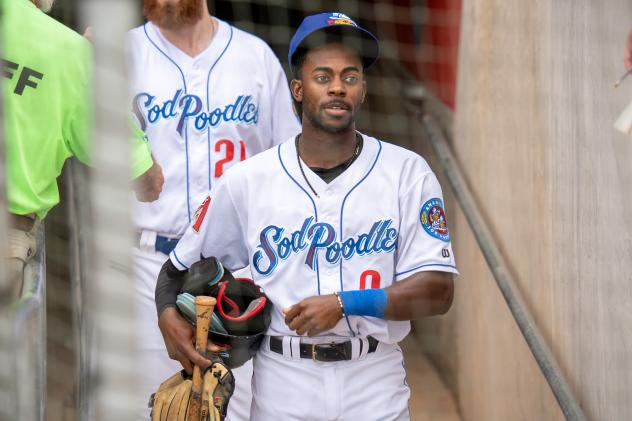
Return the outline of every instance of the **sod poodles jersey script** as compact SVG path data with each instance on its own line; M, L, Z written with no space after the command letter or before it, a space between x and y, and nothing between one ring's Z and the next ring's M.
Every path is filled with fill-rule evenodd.
M265 291L275 305L268 335L292 335L280 311L310 296L330 294L337 291L385 287L418 271L443 271L457 273L453 257L440 186L433 172L421 157L404 149L364 135L364 146L358 159L344 172L328 184L304 165L305 175L318 194L313 196L300 171L293 138L273 149L259 155L230 170L212 192L210 197L200 208L198 216L169 257L181 271L200 259L200 252L205 256L217 256L230 270L250 265L255 280ZM388 343L398 342L409 332L409 321L389 321L373 317L349 316L342 319L327 335L372 337Z
M150 204L138 203L134 216L137 227L176 237L182 234L194 215L195 211L215 182L229 167L279 143L300 130L293 112L286 77L278 60L263 41L216 18L218 25L214 39L207 48L195 57L188 56L169 42L151 21L129 32L128 43L132 100L131 109L140 126L146 133L156 160L162 166L165 177L165 184L159 200Z

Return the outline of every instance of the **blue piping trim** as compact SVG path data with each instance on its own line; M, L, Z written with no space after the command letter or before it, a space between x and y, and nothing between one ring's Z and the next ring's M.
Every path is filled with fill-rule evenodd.
M426 264L418 266L409 270L408 270L398 273L395 274L396 277L413 271L424 267L433 266L449 267L450 268L457 269L456 266L452 265L435 263L430 263L432 264Z
M344 208L346 201L349 196L368 176L373 170L378 160L381 153L382 147L381 143L378 139L378 144L379 148L375 159L371 167L364 177L355 184L344 197L341 207L340 216L340 239L342 242L343 234L343 216ZM340 279L340 291L344 291L343 284L343 280L342 263L343 259L340 259L339 265ZM356 334L352 329L347 315L345 315L345 316L349 329L354 337Z
M282 144L277 147L279 161L283 169L289 178L308 196L311 201L313 205L315 218L315 222L318 222L317 209L314 200L310 194L291 176L284 163L280 153ZM317 284L318 295L320 295L320 284L319 271L318 260L316 259Z
M210 125L207 131L207 145L208 167L208 189L210 192L211 188L211 181L212 177L211 172L211 149L210 145L211 141L210 130ZM208 103L208 86L207 84L207 105ZM208 110L208 104L207 106L207 112Z
M190 195L189 186L189 171L188 148L188 136L187 131L185 126L185 145L186 167L186 178L187 182L186 184L187 200L188 222L191 223ZM147 38L151 44L173 64L179 71L182 77L184 88L184 92L186 96L187 92L186 80L182 70L177 63L162 50L158 46L149 36L147 30L147 22L143 26L144 32Z
M319 297L321 294L320 286L319 269L319 265L317 255L315 257L315 264L317 275L317 290Z
M210 103L209 99L210 95L210 77L211 73L215 66L222 57L228 48L232 41L233 33L233 27L229 25L230 33L229 39L226 45L218 57L215 61L211 66L208 73L207 78L207 94L206 98L207 112L210 112ZM207 133L207 139L208 161L208 189L211 190L211 182L212 178L211 173L211 150L210 146L211 138L210 134L211 130L210 124Z
M403 352L402 352L401 348L397 347L396 350L396 351L400 353L400 358L402 358L402 360L401 364L404 369L404 379L403 383L405 387L409 389L410 388L408 383L407 380L407 373L405 363L403 356Z
M281 152L280 154L281 146L284 144L280 144L277 148L278 152L278 157L281 165L283 169L290 179L308 196L311 201L313 205L315 216L315 222L318 222L317 209L314 200L310 194L296 181L296 179L291 176L284 163L281 157Z
M185 144L186 166L186 176L187 184L186 182L187 200L188 222L191 223L191 212L190 201L189 178L189 170L188 147L188 132L185 126Z
M187 268L188 270L189 266L186 265L179 259L175 250L173 250L172 253L177 262L183 267Z
M150 37L148 34L147 29L147 23L143 25L143 26L145 34L148 39L153 46L170 61L173 63L180 72L184 84L185 94L187 93L186 81L183 73L181 69L177 63L162 50L157 45Z

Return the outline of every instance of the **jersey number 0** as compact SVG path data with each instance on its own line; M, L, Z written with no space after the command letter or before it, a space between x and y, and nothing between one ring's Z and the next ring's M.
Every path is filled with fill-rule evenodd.
M362 290L367 289L367 280L370 278L370 285L368 288L373 289L380 289L380 282L381 278L379 272L372 270L366 270L361 274L360 279L360 289Z

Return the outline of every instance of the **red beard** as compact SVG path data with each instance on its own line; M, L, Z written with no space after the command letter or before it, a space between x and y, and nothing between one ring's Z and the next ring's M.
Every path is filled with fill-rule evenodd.
M165 28L173 28L194 23L202 17L202 4L200 0L181 0L176 4L159 4L158 0L144 0L143 13L146 18L159 26Z

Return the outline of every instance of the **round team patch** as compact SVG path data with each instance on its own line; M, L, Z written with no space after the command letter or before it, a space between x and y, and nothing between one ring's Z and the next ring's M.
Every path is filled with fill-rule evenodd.
M421 209L420 216L420 221L423 228L429 235L445 242L449 242L450 238L442 200L438 198L433 198L424 203Z

